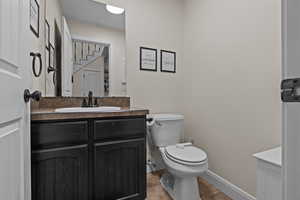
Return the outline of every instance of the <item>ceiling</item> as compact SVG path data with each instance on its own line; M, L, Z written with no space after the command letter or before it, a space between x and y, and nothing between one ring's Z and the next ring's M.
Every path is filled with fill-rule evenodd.
M100 26L103 26L120 30L125 30L125 12L121 15L115 15L108 12L105 7L105 4L92 1L93 0L60 0L62 8L63 15L67 18L81 21L86 23L93 24Z

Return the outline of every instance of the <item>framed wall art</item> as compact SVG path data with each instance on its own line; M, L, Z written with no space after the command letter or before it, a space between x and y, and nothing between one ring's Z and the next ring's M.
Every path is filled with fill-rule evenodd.
M30 28L32 32L33 32L36 37L39 37L39 25L40 11L40 7L37 1L38 0L30 0Z
M140 70L153 71L157 71L157 49L150 48L144 47L140 47Z
M161 50L160 55L161 72L165 72L176 73L176 52L171 51Z

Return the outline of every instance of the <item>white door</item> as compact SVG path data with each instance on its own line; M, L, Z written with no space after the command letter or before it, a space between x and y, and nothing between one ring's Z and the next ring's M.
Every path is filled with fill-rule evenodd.
M63 17L63 54L62 59L63 57L63 61L62 72L63 70L62 77L63 81L62 82L62 95L65 96L72 96L72 85L73 65L73 52L72 47L73 49L72 40L72 39L68 25L66 21L65 17Z
M104 79L102 75L101 77L101 71L84 70L83 73L83 87L82 94L83 96L87 96L89 91L92 91L94 96L98 97L103 96L104 96Z
M30 87L30 60L28 47L29 45L28 40L30 31L29 26L29 0L0 0L0 93L0 157L0 200L30 200L30 135L29 126L30 122L29 109L29 105L26 105L23 97L24 89Z
M286 88L282 90L282 96L284 93L283 107L283 165L284 185L283 190L284 200L296 200L300 199L300 98L296 97L300 95L299 91L300 79L298 80L293 80L285 81L281 84ZM282 23L283 43L283 72L282 79L289 79L300 78L300 0L283 0L283 13L282 11L283 19ZM295 88L293 91L293 84Z

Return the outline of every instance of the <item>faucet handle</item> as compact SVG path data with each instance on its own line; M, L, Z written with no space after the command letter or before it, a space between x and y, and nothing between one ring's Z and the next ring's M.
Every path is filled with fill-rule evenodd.
M81 106L84 107L88 107L87 103L85 98L84 98L82 103Z
M99 105L96 97L94 100L94 107L98 107Z

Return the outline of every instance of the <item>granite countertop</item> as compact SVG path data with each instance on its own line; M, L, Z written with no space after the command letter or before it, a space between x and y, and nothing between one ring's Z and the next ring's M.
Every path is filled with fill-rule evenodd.
M61 113L55 112L55 109L49 108L44 108L36 109L31 111L31 120L34 121L58 120L73 119L86 119L97 118L118 117L141 116L147 115L149 112L149 110L145 109L122 107L123 108L119 111L109 112L89 112L65 113Z
M280 167L282 166L282 148L280 147L278 147L267 151L261 152L253 155L256 159L264 161Z
M94 97L93 100L97 99L98 103L103 106L108 106L121 107L121 111L107 112L87 112L67 113L55 112L55 109L59 108L63 108L80 107L85 97L42 97L39 102L33 101L31 103L31 120L34 121L58 120L75 119L86 119L101 118L118 117L141 116L147 115L149 112L149 110L145 109L134 108L130 106L130 97Z

